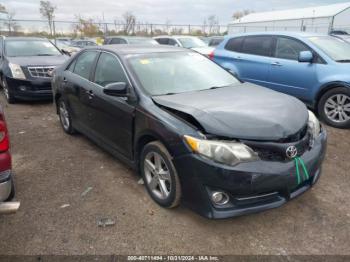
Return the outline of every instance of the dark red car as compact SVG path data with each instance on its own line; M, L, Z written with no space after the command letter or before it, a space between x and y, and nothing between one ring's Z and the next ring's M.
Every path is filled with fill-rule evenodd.
M15 194L14 184L13 179L11 161L11 155L9 149L9 137L5 119L3 111L0 106L0 214L11 213L17 211L19 207L20 203L18 202L9 202L14 198Z

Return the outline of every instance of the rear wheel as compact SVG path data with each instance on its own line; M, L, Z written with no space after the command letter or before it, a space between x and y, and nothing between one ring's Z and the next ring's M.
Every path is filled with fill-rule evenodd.
M13 96L11 88L9 87L5 77L3 77L2 82L3 92L6 99L9 104L12 104L16 102L15 97Z
M72 125L72 120L69 109L65 101L61 98L58 102L58 107L60 122L62 127L65 132L69 134L73 134L76 132Z
M324 94L321 98L318 106L318 110L319 114L324 122L325 122L331 126L339 128L350 128L350 89L345 87L338 87L333 89L332 89Z
M157 141L149 143L145 146L142 152L140 160L140 168L143 179L148 192L154 201L163 207L170 208L178 206L180 202L181 194L181 188L179 178L175 168L172 162L172 159L169 153L163 144Z

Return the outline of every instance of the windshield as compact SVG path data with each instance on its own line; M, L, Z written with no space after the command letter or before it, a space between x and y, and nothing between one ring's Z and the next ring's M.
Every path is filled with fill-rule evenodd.
M187 48L191 48L206 47L207 45L201 40L197 38L193 37L188 37L190 38L178 38L178 39L182 45L182 47Z
M204 90L228 86L239 83L237 79L225 70L207 58L197 53L191 52L175 52L173 53L162 53L142 55L132 56L128 58L129 63L137 76L144 89L151 95L160 95L180 93Z
M50 42L45 40L7 40L5 43L5 52L8 57L23 56L52 56L61 55L61 54L57 48Z
M158 45L158 41L157 43L156 41L152 39L142 38L134 38L132 39L128 39L129 43L132 44L147 44Z
M313 37L309 38L310 41L323 51L330 57L334 60L338 62L350 62L350 43L338 38L329 36L326 36L322 37Z

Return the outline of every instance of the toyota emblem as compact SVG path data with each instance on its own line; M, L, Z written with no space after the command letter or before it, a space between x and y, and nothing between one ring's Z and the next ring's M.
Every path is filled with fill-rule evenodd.
M294 146L289 146L286 150L286 156L290 159L292 159L296 157L298 153L298 151L296 147Z

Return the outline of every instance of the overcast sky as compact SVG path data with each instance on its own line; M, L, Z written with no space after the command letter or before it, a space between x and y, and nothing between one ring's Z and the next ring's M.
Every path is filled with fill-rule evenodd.
M346 2L350 0L341 0L274 0L50 0L57 7L56 14L56 20L74 20L75 15L79 14L84 17L91 17L95 19L102 19L103 13L106 21L120 20L124 12L128 11L132 11L136 16L139 21L154 23L163 23L167 20L174 24L202 24L203 20L210 15L215 14L219 19L220 24L226 24L231 20L232 14L236 11L247 9L258 11L276 10L280 9L305 7ZM39 11L39 0L0 0L0 3L16 13L15 19L41 19Z

